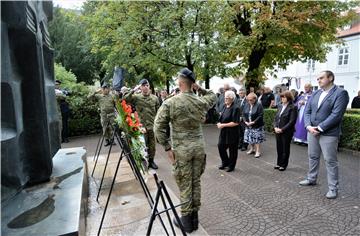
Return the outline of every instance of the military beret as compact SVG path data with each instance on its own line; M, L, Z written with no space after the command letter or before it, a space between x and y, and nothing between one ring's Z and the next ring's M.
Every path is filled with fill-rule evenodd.
M139 83L139 85L142 85L149 84L149 81L146 79L141 79Z
M184 68L180 70L178 74L179 75L183 76L183 77L187 78L193 82L194 84L195 82L195 75L192 71L187 68Z
M61 81L59 80L55 80L55 84L61 84Z

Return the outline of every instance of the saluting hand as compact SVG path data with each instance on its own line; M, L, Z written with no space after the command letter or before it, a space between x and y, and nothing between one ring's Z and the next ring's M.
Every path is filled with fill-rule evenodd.
M198 84L194 83L193 82L192 87L193 89L197 91L198 89L199 91L200 87Z

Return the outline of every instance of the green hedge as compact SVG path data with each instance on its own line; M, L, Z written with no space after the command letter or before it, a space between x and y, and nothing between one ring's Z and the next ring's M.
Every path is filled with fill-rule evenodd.
M343 120L342 129L342 135L340 139L340 147L343 147L348 148L354 150L360 151L360 114L351 114L345 113Z
M360 116L360 109L347 109L346 112L346 114L359 114Z
M80 106L72 106L71 109L71 117L69 120L69 130L70 136L76 136L93 134L97 134L101 132L101 128L100 117L97 103L93 102L89 100Z
M342 134L340 138L340 147L342 147L354 150L360 151L360 113L358 113L358 110L353 109L349 109L345 114L343 119L342 130ZM264 114L265 130L272 133L273 129L272 124L277 110L275 109L265 109Z

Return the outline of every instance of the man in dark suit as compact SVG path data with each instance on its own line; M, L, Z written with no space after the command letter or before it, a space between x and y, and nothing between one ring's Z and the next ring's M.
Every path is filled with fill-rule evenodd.
M246 90L244 89L240 89L239 92L239 98L237 99L237 103L236 105L240 107L240 114L241 118L239 128L239 143L238 148L242 150L240 151L246 151L247 149L248 144L244 142L244 133L246 125L245 124L242 118L242 114L245 104L247 103L246 98Z
M311 185L315 185L318 174L321 154L322 152L324 157L327 171L328 186L329 190L326 195L327 198L332 199L337 197L338 185L338 169L337 150L341 126L342 118L346 110L347 105L349 101L349 96L346 90L345 90L333 84L335 77L332 71L323 71L317 79L319 86L321 89L314 92L312 97L306 106L304 114L305 126L308 131L308 145L309 171L306 179L298 183L304 186Z
M360 107L360 91L358 91L358 96L354 97L352 102L351 107L353 109L359 109Z

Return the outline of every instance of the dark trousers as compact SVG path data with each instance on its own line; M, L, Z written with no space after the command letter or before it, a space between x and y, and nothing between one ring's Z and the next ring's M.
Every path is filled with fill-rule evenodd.
M293 132L286 132L288 133L276 134L277 155L277 165L284 168L287 168L289 160L290 150L290 145L293 134Z
M235 168L236 163L238 154L238 144L236 143L232 144L218 144L218 148L220 157L222 161L222 165L227 166L232 169ZM229 149L229 154L228 156L227 149Z
M245 125L242 121L238 127L239 127L239 148L243 148L241 147L247 148L248 145L249 144L244 142Z
M69 114L67 113L62 113L62 133L61 131L62 137L62 141L66 141L68 138L68 124Z

